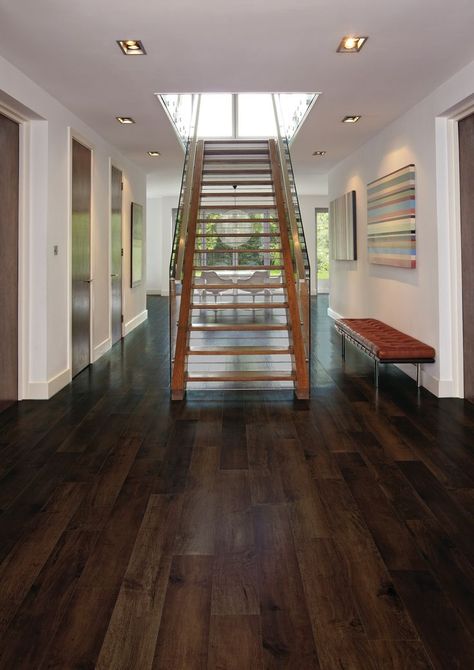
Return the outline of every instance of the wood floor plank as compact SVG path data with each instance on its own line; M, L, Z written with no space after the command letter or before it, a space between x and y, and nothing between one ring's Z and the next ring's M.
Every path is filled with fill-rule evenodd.
M184 490L192 453L195 438L196 426L196 421L187 419L177 419L168 440L166 453L155 489L155 493L166 493L171 494L182 493Z
M145 670L152 667L154 654L171 565L171 550L173 545L175 530L180 515L182 503L181 498L161 495L152 495L149 500L110 621L97 663L96 668L105 670L111 668L118 670L135 666Z
M4 635L0 648L0 668L10 669L12 668L28 670L39 665L48 655L51 642L60 624L68 609L83 567L98 537L98 533L77 530L64 532L54 550L36 579Z
M22 539L18 543L0 565L0 580L2 587L0 594L0 634L3 634L53 550L82 499L84 494L84 487L80 484L70 483L60 487L44 511L39 517L36 527Z
M260 616L230 615L211 615L209 650L208 670L241 670L245 668L252 668L252 670L263 670L264 666L263 660Z
M384 670L433 670L433 666L422 643L421 642L405 641L377 640L370 643L371 653L373 656L376 666Z
M237 469L248 469L247 439L244 415L244 408L241 402L240 403L224 408L222 420L222 429L221 468L234 470Z
M274 668L320 668L305 598L295 550L287 506L262 505L255 512L255 524L258 553L257 554L258 578L265 667Z
M255 540L248 470L219 470L216 483L217 493L215 552L219 555L235 554L239 555L243 552L252 551L255 547Z
M415 640L419 637L414 629L404 606L394 586L387 569L378 552L372 537L354 500L350 495L345 483L335 480L321 480L320 485L320 493L327 512L333 533L333 537L343 560L347 562L347 569L350 576L350 587L369 639Z
M465 513L463 509L457 505L443 486L423 463L417 462L400 462L399 467L434 515L446 529L457 545L466 555L469 560L474 564L474 536L473 519Z
M430 573L425 571L393 571L392 575L395 583L405 603L427 649L434 667L438 670L450 670L473 667L474 663L474 642L462 624L454 609L444 595Z
M216 556L213 575L211 613L215 615L260 615L256 552L251 551L227 554Z
M427 562L431 571L434 575L447 597L456 609L464 624L474 639L474 566L464 556L445 532L434 519L428 518L422 521L418 520L408 521L407 524L411 531L414 539Z
M319 539L304 544L298 551L298 559L306 599L313 629L314 638L317 642L319 658L322 669L341 668L349 668L364 670L376 670L377 666L371 659L369 641L355 603L351 594L349 577L346 572L347 564L341 559L336 546L331 540Z
M173 558L162 616L160 629L153 664L154 670L183 670L206 669L208 660L208 645L209 633L212 577L214 558L207 556L178 556Z
M383 559L386 566L390 569L421 570L427 567L407 527L399 518L359 454L338 454L337 461L345 480Z
M316 426L312 420L308 420L308 414L298 413L293 419L298 438L303 446L304 454L314 479L327 478L341 478L341 474L338 468L334 455L328 448L323 433Z
M249 462L249 468L250 486L253 504L286 502L287 498L284 489L281 472L278 467L274 446L273 434L268 424L252 424L247 427L247 439Z
M118 589L104 588L93 586L84 588L76 588L60 625L50 644L47 655L39 667L42 670L58 670L62 668L94 668L99 654L108 625L118 594Z
M385 452L389 456L394 460L417 460L414 453L398 434L393 426L388 419L379 411L374 411L374 409L367 401L363 402L357 402L352 404L356 411L363 428L370 432L372 432L382 445Z
M194 449L188 475L186 489L183 495L183 510L177 528L173 554L196 554L211 555L215 553L216 518L217 514L217 482L219 463L219 449L215 447L209 447L205 449Z

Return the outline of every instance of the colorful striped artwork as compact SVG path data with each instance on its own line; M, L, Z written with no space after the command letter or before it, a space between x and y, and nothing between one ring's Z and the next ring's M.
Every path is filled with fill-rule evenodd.
M407 268L416 268L415 189L415 166L411 164L368 184L367 188L368 210L368 242L369 262L379 264Z

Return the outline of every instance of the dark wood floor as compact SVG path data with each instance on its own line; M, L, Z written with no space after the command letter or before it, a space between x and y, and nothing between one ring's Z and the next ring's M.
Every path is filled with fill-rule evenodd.
M164 298L151 298L149 320L49 402L23 402L0 413L0 534L0 667L5 669L72 668L189 670L198 669L385 670L474 669L474 548L472 525L474 502L474 406L459 400L437 400L392 367L382 373L378 396L373 388L370 361L348 347L345 372L341 367L338 341L325 314L326 300L319 297L314 314L313 399L295 402L290 392L194 392L185 402L170 405L168 383L167 305Z

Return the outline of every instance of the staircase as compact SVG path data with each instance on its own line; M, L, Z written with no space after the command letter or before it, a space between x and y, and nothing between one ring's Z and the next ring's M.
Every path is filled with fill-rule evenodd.
M309 268L302 263L301 228L295 216L295 203L283 144L274 139L264 140L196 141L189 147L185 166L177 229L171 265L171 338L172 350L171 387L173 399L182 399L187 388L293 387L298 398L307 398L309 394Z

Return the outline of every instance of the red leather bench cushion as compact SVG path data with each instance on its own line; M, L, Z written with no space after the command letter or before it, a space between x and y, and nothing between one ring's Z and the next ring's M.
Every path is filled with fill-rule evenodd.
M381 360L394 360L398 362L405 360L425 360L434 359L435 355L434 348L375 319L341 319L337 321L338 326L350 336L357 340Z

